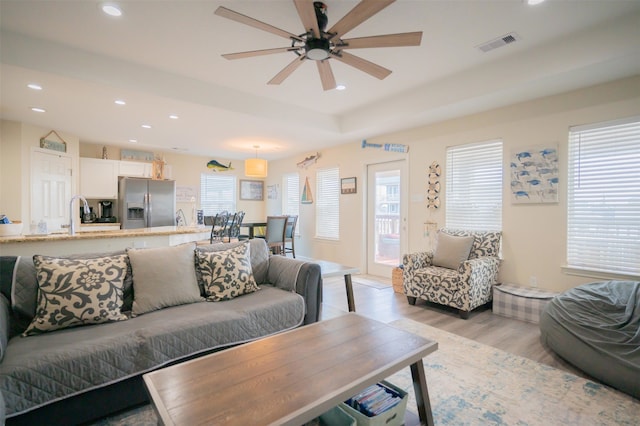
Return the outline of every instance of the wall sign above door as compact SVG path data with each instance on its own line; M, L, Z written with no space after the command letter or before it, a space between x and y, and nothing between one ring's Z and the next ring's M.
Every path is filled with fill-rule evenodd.
M52 130L40 139L40 147L42 148L66 153L67 149L67 145L65 140L54 130ZM47 138L52 135L52 134L60 140L58 141L52 140Z

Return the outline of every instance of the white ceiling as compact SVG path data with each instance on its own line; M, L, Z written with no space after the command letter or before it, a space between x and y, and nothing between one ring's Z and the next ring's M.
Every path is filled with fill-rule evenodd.
M124 15L116 19L102 14L98 0L0 0L1 117L74 134L85 142L156 151L178 150L217 158L240 159L255 155L253 145L260 145L260 155L270 160L310 152L326 147L561 92L640 73L640 0L549 0L534 7L521 0L399 0L348 33L345 38L413 31L424 31L421 46L351 50L350 52L394 71L382 81L339 62L331 62L337 82L347 85L347 91L323 91L315 64L305 63L280 86L265 84L294 58L293 52L230 61L219 56L224 53L288 46L287 39L214 15L220 5L296 34L304 32L292 0L254 1L118 0ZM344 0L325 0L330 27L359 2ZM515 31L521 38L516 42L483 54L476 46ZM36 92L25 86L35 81L45 88ZM33 106L46 108L46 113L31 112ZM114 105L115 99L126 99L127 106ZM168 114L178 114L179 120L168 119ZM152 129L140 128L146 122Z

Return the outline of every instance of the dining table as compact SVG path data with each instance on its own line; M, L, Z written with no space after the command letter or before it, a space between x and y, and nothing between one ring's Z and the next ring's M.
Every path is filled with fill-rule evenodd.
M255 228L266 227L267 223L266 221L258 222L247 222L243 221L241 225L241 228L248 228L248 234L250 239L254 238L255 234Z

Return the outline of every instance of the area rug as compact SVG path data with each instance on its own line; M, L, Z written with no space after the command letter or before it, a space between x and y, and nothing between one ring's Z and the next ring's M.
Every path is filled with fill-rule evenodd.
M507 425L638 425L640 421L640 401L606 386L579 377L555 368L532 361L408 319L400 319L390 324L438 342L438 350L424 359L427 382L435 425L473 425L484 424ZM407 408L415 407L410 370L407 368L387 379L411 393Z
M608 387L571 374L408 319L402 319L390 323L395 327L438 341L438 350L424 359L427 382L435 425L516 425L520 426L549 425L577 426L594 425L638 425L640 417L640 401ZM149 405L97 422L94 426L151 426L157 424L157 418ZM416 406L409 367L386 379L392 383L406 390L409 394L408 409L415 412Z

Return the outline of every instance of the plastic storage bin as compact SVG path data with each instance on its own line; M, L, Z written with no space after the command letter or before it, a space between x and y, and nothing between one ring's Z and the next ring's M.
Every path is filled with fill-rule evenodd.
M403 398L394 406L374 417L370 417L353 408L345 403L340 403L340 408L344 410L348 415L353 417L356 421L358 426L400 426L404 424L404 420L407 403L407 392L388 382L382 380L381 384L393 390Z

